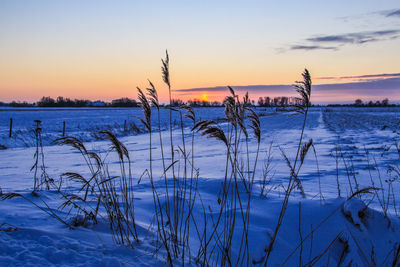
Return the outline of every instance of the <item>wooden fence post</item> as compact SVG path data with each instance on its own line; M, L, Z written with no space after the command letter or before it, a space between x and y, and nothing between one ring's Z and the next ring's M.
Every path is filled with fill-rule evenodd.
M13 137L12 136L12 130L13 124L13 120L14 119L10 118L10 123L9 134L9 138Z

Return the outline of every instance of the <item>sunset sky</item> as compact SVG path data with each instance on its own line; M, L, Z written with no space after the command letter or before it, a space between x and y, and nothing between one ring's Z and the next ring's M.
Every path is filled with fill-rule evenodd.
M37 101L43 96L109 100L124 97L136 98L136 86L146 87L148 78L155 84L163 101L167 100L167 89L161 78L161 59L169 49L173 97L183 99L203 98L220 101L227 92L226 85L231 85L241 93L249 91L250 97L255 100L260 96L296 95L290 85L301 77L301 73L305 67L309 69L314 85L313 103L334 103L353 102L357 98L364 100L380 100L387 97L392 101L400 101L400 0L308 1L147 1L84 1L0 0L0 101L22 100Z

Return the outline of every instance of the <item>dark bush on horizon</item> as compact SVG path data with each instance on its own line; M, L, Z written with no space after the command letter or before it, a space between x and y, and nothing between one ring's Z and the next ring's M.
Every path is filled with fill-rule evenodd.
M43 97L35 104L39 107L85 107L90 105L91 101L78 99L72 100L68 98L64 98L60 96L55 100L50 97Z
M126 97L124 98L117 99L112 101L110 105L110 106L115 107L137 107L139 106L136 100L127 98Z

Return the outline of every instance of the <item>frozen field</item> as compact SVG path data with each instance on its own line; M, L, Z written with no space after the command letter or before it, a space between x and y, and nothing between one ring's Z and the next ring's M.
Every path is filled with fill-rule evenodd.
M157 236L152 189L148 171L151 162L155 186L163 200L165 193L159 134L156 130L152 136L152 161L149 157L149 135L134 116L144 117L139 109L124 109L0 110L0 144L8 148L0 151L0 188L3 194L15 192L24 196L0 201L0 265L77 265L102 266L161 265L166 264L167 253ZM355 265L362 266L391 266L400 251L399 196L400 151L396 144L399 140L400 108L311 108L307 119L303 143L313 140L298 175L305 193L304 198L297 189L290 199L287 211L269 262L272 266L283 264L290 266L305 264L321 266ZM80 184L60 178L63 173L80 173L84 178L93 175L79 152L67 146L51 145L52 141L62 136L62 122L66 122L66 134L82 139L87 149L99 153L111 177L121 175L121 166L115 152L110 152L110 143L98 134L99 130L107 129L114 132L127 149L131 158L136 220L139 242L132 248L114 244L115 238L110 230L108 218L104 210L100 210L98 223L89 223L71 230L58 220L44 213L50 211L69 223L83 214L74 207L59 209L64 200L56 189L39 191L37 196L32 195L34 170L35 138L32 128L34 119L43 121L43 152L46 172L56 185L62 184L63 195L77 194ZM247 250L241 246L241 231L232 231L232 250L229 255L231 265L263 264L266 249L277 222L290 172L285 156L293 164L301 134L303 115L291 116L287 113L257 107L261 128L261 139L258 160L254 171L246 165L256 160L257 142L250 134L248 147L242 135L237 160L244 180L253 175L255 180L251 201ZM187 223L191 227L188 236L195 241L200 234L204 218L212 218L205 224L213 226L221 200L222 183L226 174L226 148L221 141L195 134L192 147L191 122L185 118L183 132L180 126L180 115L175 111L173 140L176 150L174 170L178 177L193 171L198 174L197 197L193 203L193 213ZM210 119L219 120L225 116L223 108L200 108L194 110L198 119ZM162 109L161 121L163 149L169 151L170 143L168 127L169 113ZM192 241L189 245L192 253L184 257L184 263L195 265L201 242ZM210 240L215 251L227 236L216 236ZM368 187L375 187L371 192L348 199L353 193ZM210 265L215 265L221 259L215 259L211 251L207 256ZM10 117L14 121L12 138L8 137ZM185 152L191 163L187 166L182 163ZM247 196L246 188L239 188L240 195ZM152 122L156 127L158 120L155 112ZM173 264L182 265L182 260L174 259ZM227 122L221 122L222 129L227 130ZM88 201L87 206L94 207L97 203ZM170 164L171 158L167 152L165 158ZM38 208L28 201L33 202L44 210ZM244 227L238 222L238 230ZM172 167L167 171L171 176Z
M36 124L33 120L40 120L42 123L42 138L45 145L50 144L53 140L62 136L63 128L63 122L65 122L65 135L69 135L77 137L84 141L91 141L99 139L97 135L98 131L107 129L111 130L118 136L134 135L143 132L143 127L139 122L138 117L142 116L142 110L139 108L44 108L0 108L0 144L9 147L26 147L35 146L35 138L33 130ZM198 109L199 118L206 119L215 119L219 116L223 116L223 108L207 108L207 112L201 112L202 109ZM169 125L169 112L166 110L161 110L161 125L164 130ZM12 138L8 138L10 126L10 119L13 119ZM179 119L179 114L173 113L173 122L176 124ZM153 117L154 124L158 121L157 112Z

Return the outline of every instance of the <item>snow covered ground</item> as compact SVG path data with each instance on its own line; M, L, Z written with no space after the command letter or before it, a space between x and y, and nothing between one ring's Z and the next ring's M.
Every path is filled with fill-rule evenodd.
M144 172L149 166L149 133L123 134L123 121L134 116L142 117L140 109L75 112L67 110L59 111L7 111L7 117L1 110L0 143L9 148L0 151L0 187L4 195L13 191L24 196L0 201L0 265L12 266L49 265L130 266L166 264L167 257L166 252L155 234L154 208L151 182ZM397 147L400 109L394 108L312 108L309 114L304 139L305 143L312 137L315 150L310 148L299 174L306 195L304 199L297 189L290 198L288 207L268 264L293 266L308 264L319 266L355 265L364 266L391 266L400 251L400 223L398 216L400 210L399 189L399 153ZM67 146L48 145L51 139L60 135L60 122L68 120L67 127L76 126L76 130L69 129L66 133L80 137L86 136L85 147L100 154L107 166L110 176L120 175L120 167L116 153L109 151L110 142L93 138L92 133L104 126L117 131L121 141L127 148L131 156L136 221L139 241L131 248L115 244L104 208L100 213L98 223L76 227L72 230L46 212L52 212L70 224L81 213L58 208L65 201L55 189L38 191L37 196L31 194L33 185L33 157L36 150L33 138L26 138L24 143L18 138L7 138L8 122L10 115L17 121L26 121L15 130L25 128L25 134L32 119L42 119L45 139L44 158L47 174L57 185L63 172L76 172L85 177L90 177L91 173L79 152ZM284 159L283 152L291 162L295 157L302 125L302 115L292 116L267 109L256 108L260 117L262 134L259 159L255 174L255 186L251 198L250 226L248 231L249 261L236 261L237 255L243 253L240 218L232 237L231 265L264 264L266 250L277 223L290 173L290 169ZM226 147L219 141L196 134L194 145L194 163L199 172L198 196L193 209L193 219L201 228L205 218L215 218L220 205L221 187L225 173ZM152 161L154 182L162 197L164 184L162 162L158 133L153 133ZM190 247L193 255L186 255L185 263L195 265L199 242L195 240L198 235L192 226L190 233ZM196 114L204 119L224 118L223 109L196 109ZM63 180L62 187L63 194L75 194L81 185L75 182ZM254 162L256 155L257 141L250 139L249 148L249 161ZM173 132L175 145L183 149L181 131L178 126ZM189 125L186 121L185 126L186 149L192 153ZM372 186L381 189L349 198L354 192ZM265 181L265 189L262 196L263 173L269 157L270 172ZM164 150L169 151L169 131L163 131ZM182 174L185 168L181 163L175 163L176 172ZM243 152L239 158L245 169L247 158ZM242 187L239 194L245 199L246 191ZM210 255L210 265L219 261ZM173 264L183 264L179 258L173 260ZM244 141L240 151L246 151ZM212 240L218 249L219 241ZM117 120L119 127L112 128ZM216 222L209 220L208 226Z
M35 120L41 121L43 143L48 146L54 139L62 136L63 128L63 124L65 121L65 135L69 135L78 137L82 140L87 141L99 140L98 131L107 129L111 130L118 136L126 136L141 133L144 129L137 118L142 116L142 112L141 108L3 108L0 107L0 144L9 148L16 147L28 147L35 146L35 138L33 130L36 126ZM223 108L207 108L206 112L201 108L195 109L201 119L215 119L219 116L223 116ZM164 130L169 124L169 110L161 109L161 125ZM176 124L179 119L179 113L173 113L173 122ZM12 138L9 138L10 120L13 119ZM152 118L155 124L158 120L157 113L155 112Z

